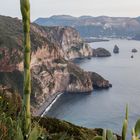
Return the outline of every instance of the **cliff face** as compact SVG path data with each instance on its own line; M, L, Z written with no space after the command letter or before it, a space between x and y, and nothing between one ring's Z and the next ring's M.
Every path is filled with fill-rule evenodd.
M91 92L93 89L92 82L90 77L88 73L84 71L80 68L74 64L73 63L69 63L68 67L68 71L70 75L69 78L70 78L69 83L66 90L68 92Z
M44 31L45 30L47 34L47 38L50 38L48 39L52 41L50 42L56 42L61 48L63 50L65 59L69 59L82 58L92 56L92 49L87 45L89 44L84 43L84 42L77 31L75 31L77 30L71 27L62 27L58 26L60 27L44 27Z
M65 60L74 58L89 56L92 52L88 46L83 43L78 33L74 29L66 27L67 28L58 27L50 28L37 26L32 24L31 27L31 43L32 47L31 60L32 84L32 95L31 93L32 110L33 114L37 114L37 110L47 101L53 100L58 93L63 92L91 92L93 89L93 82L89 74L74 64ZM1 63L0 72L0 88L2 85L15 90L22 94L23 72L23 58L22 35L22 28L21 21L8 17L0 16L0 65Z

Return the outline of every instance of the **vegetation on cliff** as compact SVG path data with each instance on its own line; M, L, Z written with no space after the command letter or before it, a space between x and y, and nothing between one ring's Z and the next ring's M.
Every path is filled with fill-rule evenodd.
M82 127L77 126L65 121L61 121L57 119L53 118L46 117L40 118L42 117L32 117L32 122L33 126L36 126L42 133L39 134L39 140L60 140L58 139L65 140L92 140L95 136L100 135L101 135L103 130L101 129L90 129ZM19 138L19 134L21 135L19 131L21 131L20 126L20 113L22 108L21 101L22 101L20 95L16 93L12 93L10 92L14 92L10 90L12 89L5 89L3 86L3 90L0 91L0 136L1 140L17 140L17 137ZM20 139L18 139L18 140L22 140Z

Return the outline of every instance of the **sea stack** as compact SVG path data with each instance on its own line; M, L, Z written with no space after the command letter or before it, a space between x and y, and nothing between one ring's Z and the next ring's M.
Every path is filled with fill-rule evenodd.
M116 45L115 44L113 51L115 53L119 53L119 47Z
M138 52L137 49L133 48L132 51L134 53Z

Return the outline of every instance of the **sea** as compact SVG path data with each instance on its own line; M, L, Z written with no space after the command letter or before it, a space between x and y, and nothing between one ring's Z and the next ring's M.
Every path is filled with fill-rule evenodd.
M98 47L104 48L110 51L112 56L108 57L99 58L99 57L88 59L81 59L76 62L80 67L87 71L92 71L96 72L101 75L106 79L109 80L113 87L109 89L99 90L95 90L91 93L84 93L80 94L72 93L74 94L66 93L62 94L59 99L55 102L47 113L48 116L54 117L60 119L65 120L78 125L90 128L100 128L111 129L116 133L121 134L123 121L125 116L125 108L128 103L129 109L129 123L128 128L129 126L128 136L130 139L131 130L134 126L137 119L140 118L140 41L120 39L111 39L110 41L102 42L98 42L90 43L91 48L100 48ZM119 53L114 55L113 51L114 45L117 45L119 48ZM133 48L137 49L138 51L136 54L131 52ZM130 57L133 55L133 58Z

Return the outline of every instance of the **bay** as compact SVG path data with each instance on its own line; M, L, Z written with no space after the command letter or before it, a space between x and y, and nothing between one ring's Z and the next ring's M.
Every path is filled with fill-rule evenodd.
M72 94L64 93L55 103L52 107L47 114L49 116L65 120L81 126L92 128L104 128L111 129L115 132L121 134L122 124L125 114L125 107L128 102L129 108L129 132L134 125L136 121L140 116L140 41L130 40L113 39L108 42L100 42L90 43L91 47L94 48L102 47L107 49L111 52L112 56L111 57L101 58L83 59L78 61L78 65L85 70L97 72L112 83L113 87L107 90L95 90L90 94L83 93L81 94ZM115 44L119 46L120 52L119 54L114 54L113 49ZM131 58L132 53L131 50L135 47L138 51L137 53L133 54L134 58Z

